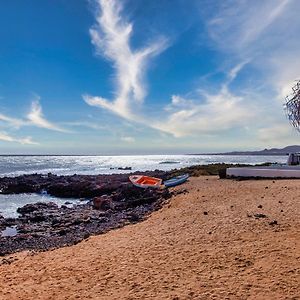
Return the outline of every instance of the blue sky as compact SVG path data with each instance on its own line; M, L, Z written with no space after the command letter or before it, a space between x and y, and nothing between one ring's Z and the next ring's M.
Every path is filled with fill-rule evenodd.
M43 0L11 0L0 3L0 154L122 154L179 153L255 149L284 146L288 144L299 144L299 136L286 120L283 109L284 96L288 94L295 79L299 79L300 23L298 15L300 2L296 0L231 0L225 1L187 0L126 0L122 1L112 0Z

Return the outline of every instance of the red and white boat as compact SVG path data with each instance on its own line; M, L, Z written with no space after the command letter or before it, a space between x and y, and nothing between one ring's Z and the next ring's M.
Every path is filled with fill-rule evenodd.
M162 179L141 175L131 175L133 176L129 176L129 179L135 186L143 188L160 188L162 185Z

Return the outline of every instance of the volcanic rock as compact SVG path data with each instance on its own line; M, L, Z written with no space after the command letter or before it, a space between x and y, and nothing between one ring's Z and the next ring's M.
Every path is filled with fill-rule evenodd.
M19 217L15 219L0 218L0 227L17 225L17 235L10 237L0 237L0 255L28 249L45 250L75 244L91 235L104 233L114 228L118 228L131 223L135 223L145 218L149 213L160 208L164 202L172 194L167 190L137 188L130 183L126 174L103 175L86 175L58 176L50 174L46 175L33 174L10 178L6 177L0 178L0 188L7 193L17 193L29 190L40 193L43 191L51 196L69 197L86 200L92 199L92 201L78 205L58 207L55 203L42 203L28 204L18 209ZM161 171L147 172L147 175L166 179L166 173ZM21 182L21 187L17 187Z
M28 204L22 207L17 209L17 212L21 214L22 215L30 214L31 213L38 210L49 209L57 209L58 207L58 205L52 202L45 203L41 202L37 202L39 203L32 204Z

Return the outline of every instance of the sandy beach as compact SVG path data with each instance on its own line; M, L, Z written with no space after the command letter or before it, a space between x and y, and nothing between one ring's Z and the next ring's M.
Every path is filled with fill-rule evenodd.
M35 253L26 251L0 258L0 299L122 299L300 299L300 180L275 180L243 181L221 180L214 176L191 178L188 182L175 190L188 190L171 198L163 208L151 214L147 220L86 239L76 245L45 252Z

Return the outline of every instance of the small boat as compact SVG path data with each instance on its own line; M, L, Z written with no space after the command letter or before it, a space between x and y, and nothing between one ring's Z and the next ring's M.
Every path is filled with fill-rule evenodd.
M182 174L184 175L180 175L165 181L164 180L164 185L167 187L173 187L181 184L185 182L189 178L189 174Z
M129 176L129 179L135 186L143 188L160 188L162 185L162 179L141 175L131 175L133 176Z

